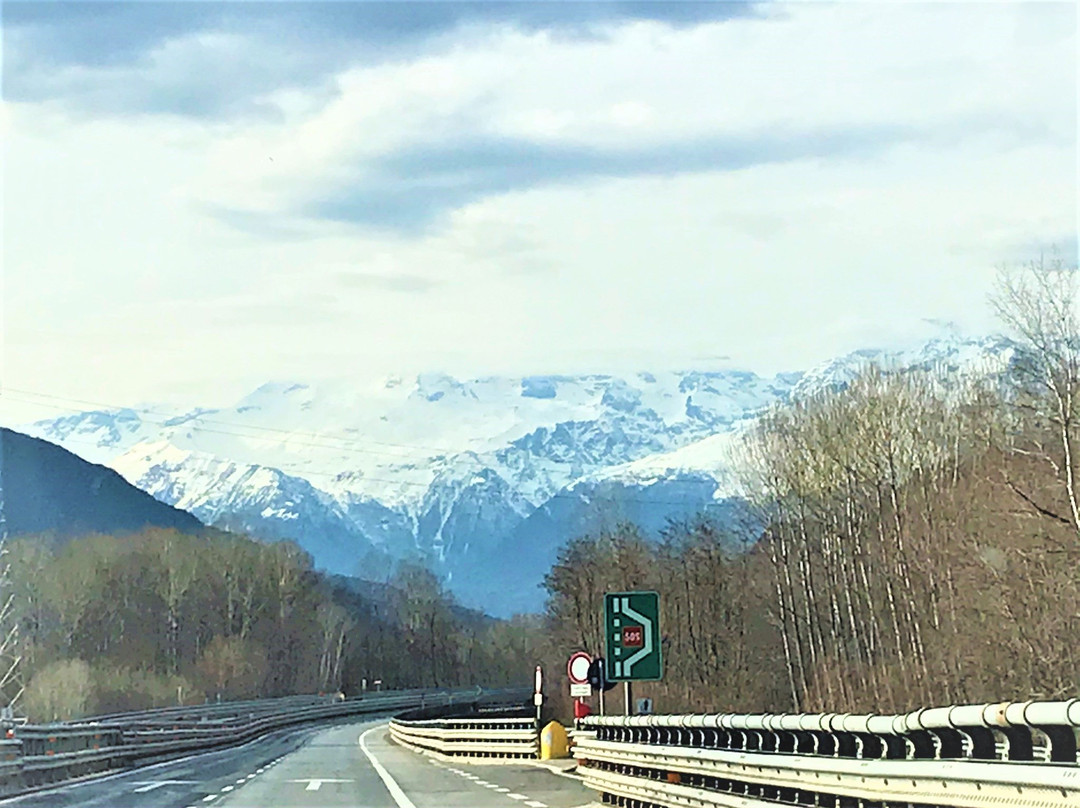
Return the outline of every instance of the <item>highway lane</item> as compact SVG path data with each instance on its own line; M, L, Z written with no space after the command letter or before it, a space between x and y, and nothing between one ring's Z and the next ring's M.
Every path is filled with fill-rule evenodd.
M541 768L519 764L476 766L439 761L397 746L388 737L384 718L350 724L282 733L234 749L222 750L22 797L0 801L0 805L22 808L257 808L535 808L575 808L593 803L594 795L574 779L556 775Z

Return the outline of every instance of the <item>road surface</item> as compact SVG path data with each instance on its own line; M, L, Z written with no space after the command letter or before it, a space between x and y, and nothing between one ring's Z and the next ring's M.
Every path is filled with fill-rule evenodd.
M575 808L592 804L596 797L576 780L534 766L511 764L477 766L445 762L403 748L389 740L385 718L340 726L277 733L236 748L216 751L0 801L5 808L110 808L516 808Z

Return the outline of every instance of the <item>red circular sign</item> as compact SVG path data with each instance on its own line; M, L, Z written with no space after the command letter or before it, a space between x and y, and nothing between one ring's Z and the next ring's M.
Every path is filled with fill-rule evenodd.
M567 665L567 672L570 682L574 684L584 684L588 682L588 671L592 661L591 657L587 652L579 651L571 655Z

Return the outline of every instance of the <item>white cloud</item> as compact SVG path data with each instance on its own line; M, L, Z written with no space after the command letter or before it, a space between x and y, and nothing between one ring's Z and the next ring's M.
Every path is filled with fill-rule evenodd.
M446 368L461 373L682 366L717 353L765 370L800 367L869 342L899 339L926 318L953 319L976 331L991 327L982 300L994 264L1023 245L1076 236L1076 12L1069 6L934 4L802 4L779 9L771 20L745 19L681 28L637 21L590 40L476 25L439 51L343 70L331 84L303 90L283 72L250 102L276 114L214 121L157 116L68 116L57 101L5 107L5 382L12 386L104 400L220 400L268 378ZM823 138L819 151L747 162L740 170L708 170L707 161L667 170L590 173L588 165L534 172L504 188L450 196L426 230L380 232L299 217L296 208L322 193L364 189L382 160L409 153L420 197L458 179L450 172L424 174L424 148L513 140L604 155L634 149L672 150L709 137L753 146L756 137L781 132ZM193 45L188 39L163 46L155 64L191 70ZM203 46L251 54L251 41L203 37Z

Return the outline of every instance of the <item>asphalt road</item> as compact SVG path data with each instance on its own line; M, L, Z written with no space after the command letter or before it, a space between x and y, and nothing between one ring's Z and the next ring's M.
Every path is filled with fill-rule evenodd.
M477 766L444 762L402 748L388 739L386 718L333 727L277 733L237 748L216 751L1 801L0 805L22 808L272 808L550 808L575 808L591 804L596 797L576 780L537 767L515 764Z

